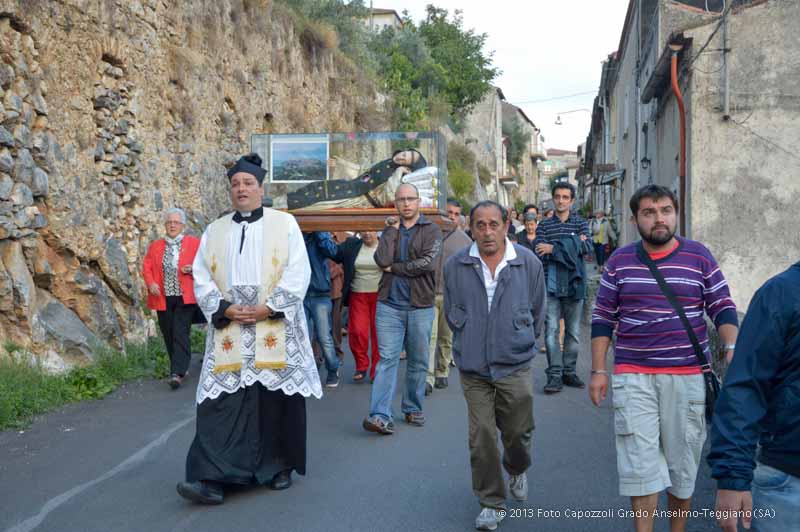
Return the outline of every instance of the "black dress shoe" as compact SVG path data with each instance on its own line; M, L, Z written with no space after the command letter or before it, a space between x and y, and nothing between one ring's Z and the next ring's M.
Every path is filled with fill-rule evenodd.
M224 497L224 493L221 487L215 483L199 481L193 482L181 482L177 484L177 492L184 498L196 503L210 505L218 505L223 503Z
M570 387L579 388L585 388L585 384L577 375L573 374L565 374L562 378L563 385Z
M435 379L435 385L434 383L435 388L439 389L443 389L448 387L448 378L446 377L440 377Z
M433 387L430 383L426 383L425 386L425 396L428 396L432 394L433 392Z
M182 377L176 374L172 374L169 379L168 382L170 388L174 390L180 387L182 382Z
M547 394L559 393L563 389L563 385L561 377L549 377L546 385L544 388L544 392Z
M284 490L289 488L292 484L291 477L291 470L285 470L276 474L272 479L269 487L273 490Z

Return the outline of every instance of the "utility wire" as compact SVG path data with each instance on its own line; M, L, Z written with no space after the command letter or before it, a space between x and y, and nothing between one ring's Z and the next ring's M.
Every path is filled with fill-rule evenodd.
M732 121L736 125L740 127L761 140L766 143L783 152L796 160L800 161L800 156L769 139L761 135L754 131L750 128L744 125L744 121L742 122Z
M691 68L694 63L700 56L713 39L716 34L719 30L722 25L725 21L725 18L732 8L735 2L731 1L722 13L720 17L716 27L707 40L695 55L692 59L689 64L686 68Z
M753 109L747 116L744 120L740 121L735 120L732 118L730 120L738 125L742 126L751 118L755 111L755 109Z
M724 64L715 70L711 71L707 71L703 70L698 67L695 67L694 70L707 75L711 75L715 74L719 72L724 68Z
M540 103L570 98L584 95L593 94L597 93L596 89L595 90L582 92L566 95L537 100L522 101L514 102L510 102L515 105L528 104Z

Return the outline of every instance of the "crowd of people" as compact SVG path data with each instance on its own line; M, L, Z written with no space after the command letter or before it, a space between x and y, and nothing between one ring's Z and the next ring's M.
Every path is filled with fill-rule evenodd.
M636 530L652 530L659 493L666 490L673 530L684 531L713 404L712 449L708 459L719 486L718 507L729 511L719 524L734 531L739 517L749 525L752 508L781 508L776 519L751 521L760 530L800 529L797 519L800 485L797 404L800 397L800 263L766 284L755 296L739 335L738 316L725 277L710 251L700 243L676 235L678 202L671 190L651 184L637 191L630 202L631 219L642 239L605 256L618 236L602 211L587 220L575 212L575 188L567 182L555 183L551 213L528 204L520 213L489 200L477 203L467 215L458 201L449 199L446 208L450 224L443 229L420 211L420 197L414 184L400 184L393 194L396 211L380 233L365 231L354 234L302 233L292 215L262 206L264 171L256 154L242 157L228 172L232 211L209 225L199 240L184 233L186 215L178 208L165 212L166 238L152 242L143 264L149 307L156 311L171 361L170 387L180 387L189 370L189 326L200 318L209 324L197 394L197 429L186 460L186 479L177 485L180 496L200 504L220 504L232 485L265 484L276 490L290 488L293 473L306 474L306 399L340 385L344 333L355 363L351 383L372 383L362 429L385 437L396 432L394 404L402 355L407 367L401 387L401 419L412 428L425 426L425 397L449 386L451 368L456 367L468 413L472 489L482 508L474 524L478 530L495 530L506 514L506 498L526 501L534 424L532 360L541 347L547 356L545 394L586 386L577 369L587 280L586 257L592 254L602 276L592 315L590 401L598 406L613 388L614 426L620 494L631 498ZM709 337L704 316L714 323L731 366L719 399L715 402ZM607 350L615 342L613 370L607 369Z

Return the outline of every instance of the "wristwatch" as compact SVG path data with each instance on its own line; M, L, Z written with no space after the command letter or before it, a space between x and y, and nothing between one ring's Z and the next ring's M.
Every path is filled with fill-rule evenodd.
M736 344L724 344L722 348L726 351L731 351L735 350Z

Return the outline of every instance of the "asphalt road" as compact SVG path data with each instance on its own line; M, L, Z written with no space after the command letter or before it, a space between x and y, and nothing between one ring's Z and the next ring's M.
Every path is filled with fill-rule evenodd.
M352 384L353 363L348 355L340 387L326 392L321 400L309 399L308 475L294 478L293 488L279 493L258 487L229 494L221 507L202 507L190 504L176 494L175 485L183 476L186 452L194 434L194 391L200 363L195 358L190 382L179 391L169 391L165 382L147 381L128 384L102 400L72 405L38 419L28 430L0 432L0 531L51 531L55 532L276 530L281 531L471 531L479 506L470 488L466 408L455 369L448 390L436 390L426 403L427 426L418 429L398 421L395 435L383 438L360 429L368 407L370 383ZM554 396L543 395L545 356L540 354L535 361L535 431L528 503L511 503L509 515L498 530L513 531L631 531L631 521L619 514L630 509L629 500L618 495L610 398L599 408L591 407L585 390L568 389ZM696 510L714 507L707 465L702 466L694 502ZM716 530L710 516L690 519L688 530ZM602 517L578 519L570 511L604 510ZM579 360L579 375L588 376L589 354L586 347ZM668 530L667 519L658 519L657 530Z

